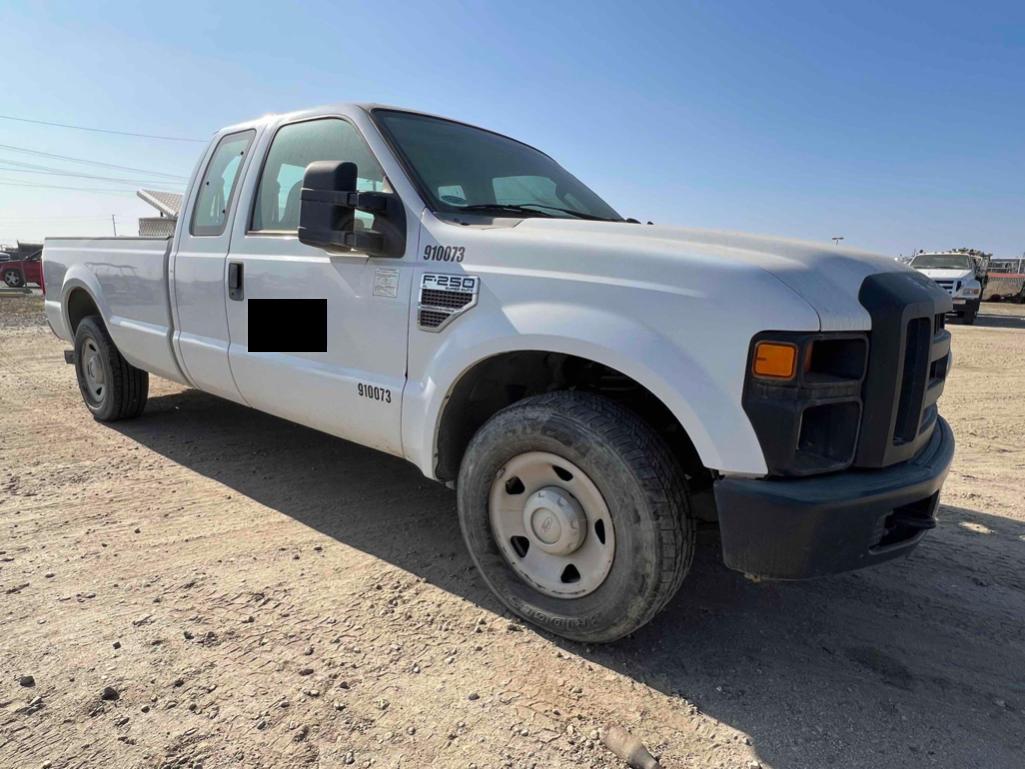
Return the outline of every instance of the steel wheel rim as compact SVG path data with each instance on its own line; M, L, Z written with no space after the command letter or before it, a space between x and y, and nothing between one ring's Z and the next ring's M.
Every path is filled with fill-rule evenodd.
M87 390L92 399L98 403L102 401L105 390L105 374L102 362L102 356L94 340L90 338L85 340L82 350L82 370Z
M580 598L597 590L609 575L615 555L615 534L613 522L604 498L592 480L574 463L549 452L527 452L511 459L501 469L492 484L489 500L489 517L493 536L504 558L517 575L536 590L556 598Z

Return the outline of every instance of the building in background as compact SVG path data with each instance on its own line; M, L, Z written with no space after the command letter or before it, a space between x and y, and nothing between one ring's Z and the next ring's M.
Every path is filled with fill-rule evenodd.
M139 237L169 237L173 235L177 219L182 205L183 195L178 193L141 189L137 191L137 196L158 210L160 216L139 218Z

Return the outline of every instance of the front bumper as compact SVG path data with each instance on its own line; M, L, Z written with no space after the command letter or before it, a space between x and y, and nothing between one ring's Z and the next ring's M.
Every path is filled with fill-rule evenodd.
M952 299L953 305L952 314L960 314L973 309L977 311L981 304L981 297L955 297Z
M934 524L939 492L953 458L955 443L949 425L940 417L927 445L908 461L882 469L849 471L812 478L790 479L720 479L714 488L724 559L728 567L755 576L771 579L802 579L866 567L910 552Z

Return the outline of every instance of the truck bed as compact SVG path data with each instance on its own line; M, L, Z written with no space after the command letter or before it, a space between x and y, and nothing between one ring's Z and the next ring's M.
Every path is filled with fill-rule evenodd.
M70 342L74 339L71 319L68 315L69 299L76 288L86 288L97 301L102 318L117 347L128 362L137 367L179 382L185 381L176 361L172 347L173 326L168 287L168 261L172 238L117 237L113 238L46 238L43 252L44 277L47 288L45 308L48 321L58 336Z

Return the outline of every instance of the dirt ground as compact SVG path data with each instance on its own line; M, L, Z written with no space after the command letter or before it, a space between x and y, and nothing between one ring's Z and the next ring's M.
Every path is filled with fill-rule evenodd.
M508 616L478 578L461 543L451 492L424 479L410 464L154 378L145 416L113 427L94 422L82 404L60 343L44 325L38 298L0 298L0 764L11 768L216 767L623 767L594 737L607 723L623 724L641 737L667 768L975 767L1021 769L1025 758L1025 307L987 304L975 327L953 326L955 364L941 407L960 443L944 493L939 527L911 557L858 573L800 583L752 583L722 566L714 534L703 537L693 571L668 609L643 631L611 647L589 647L546 636Z

